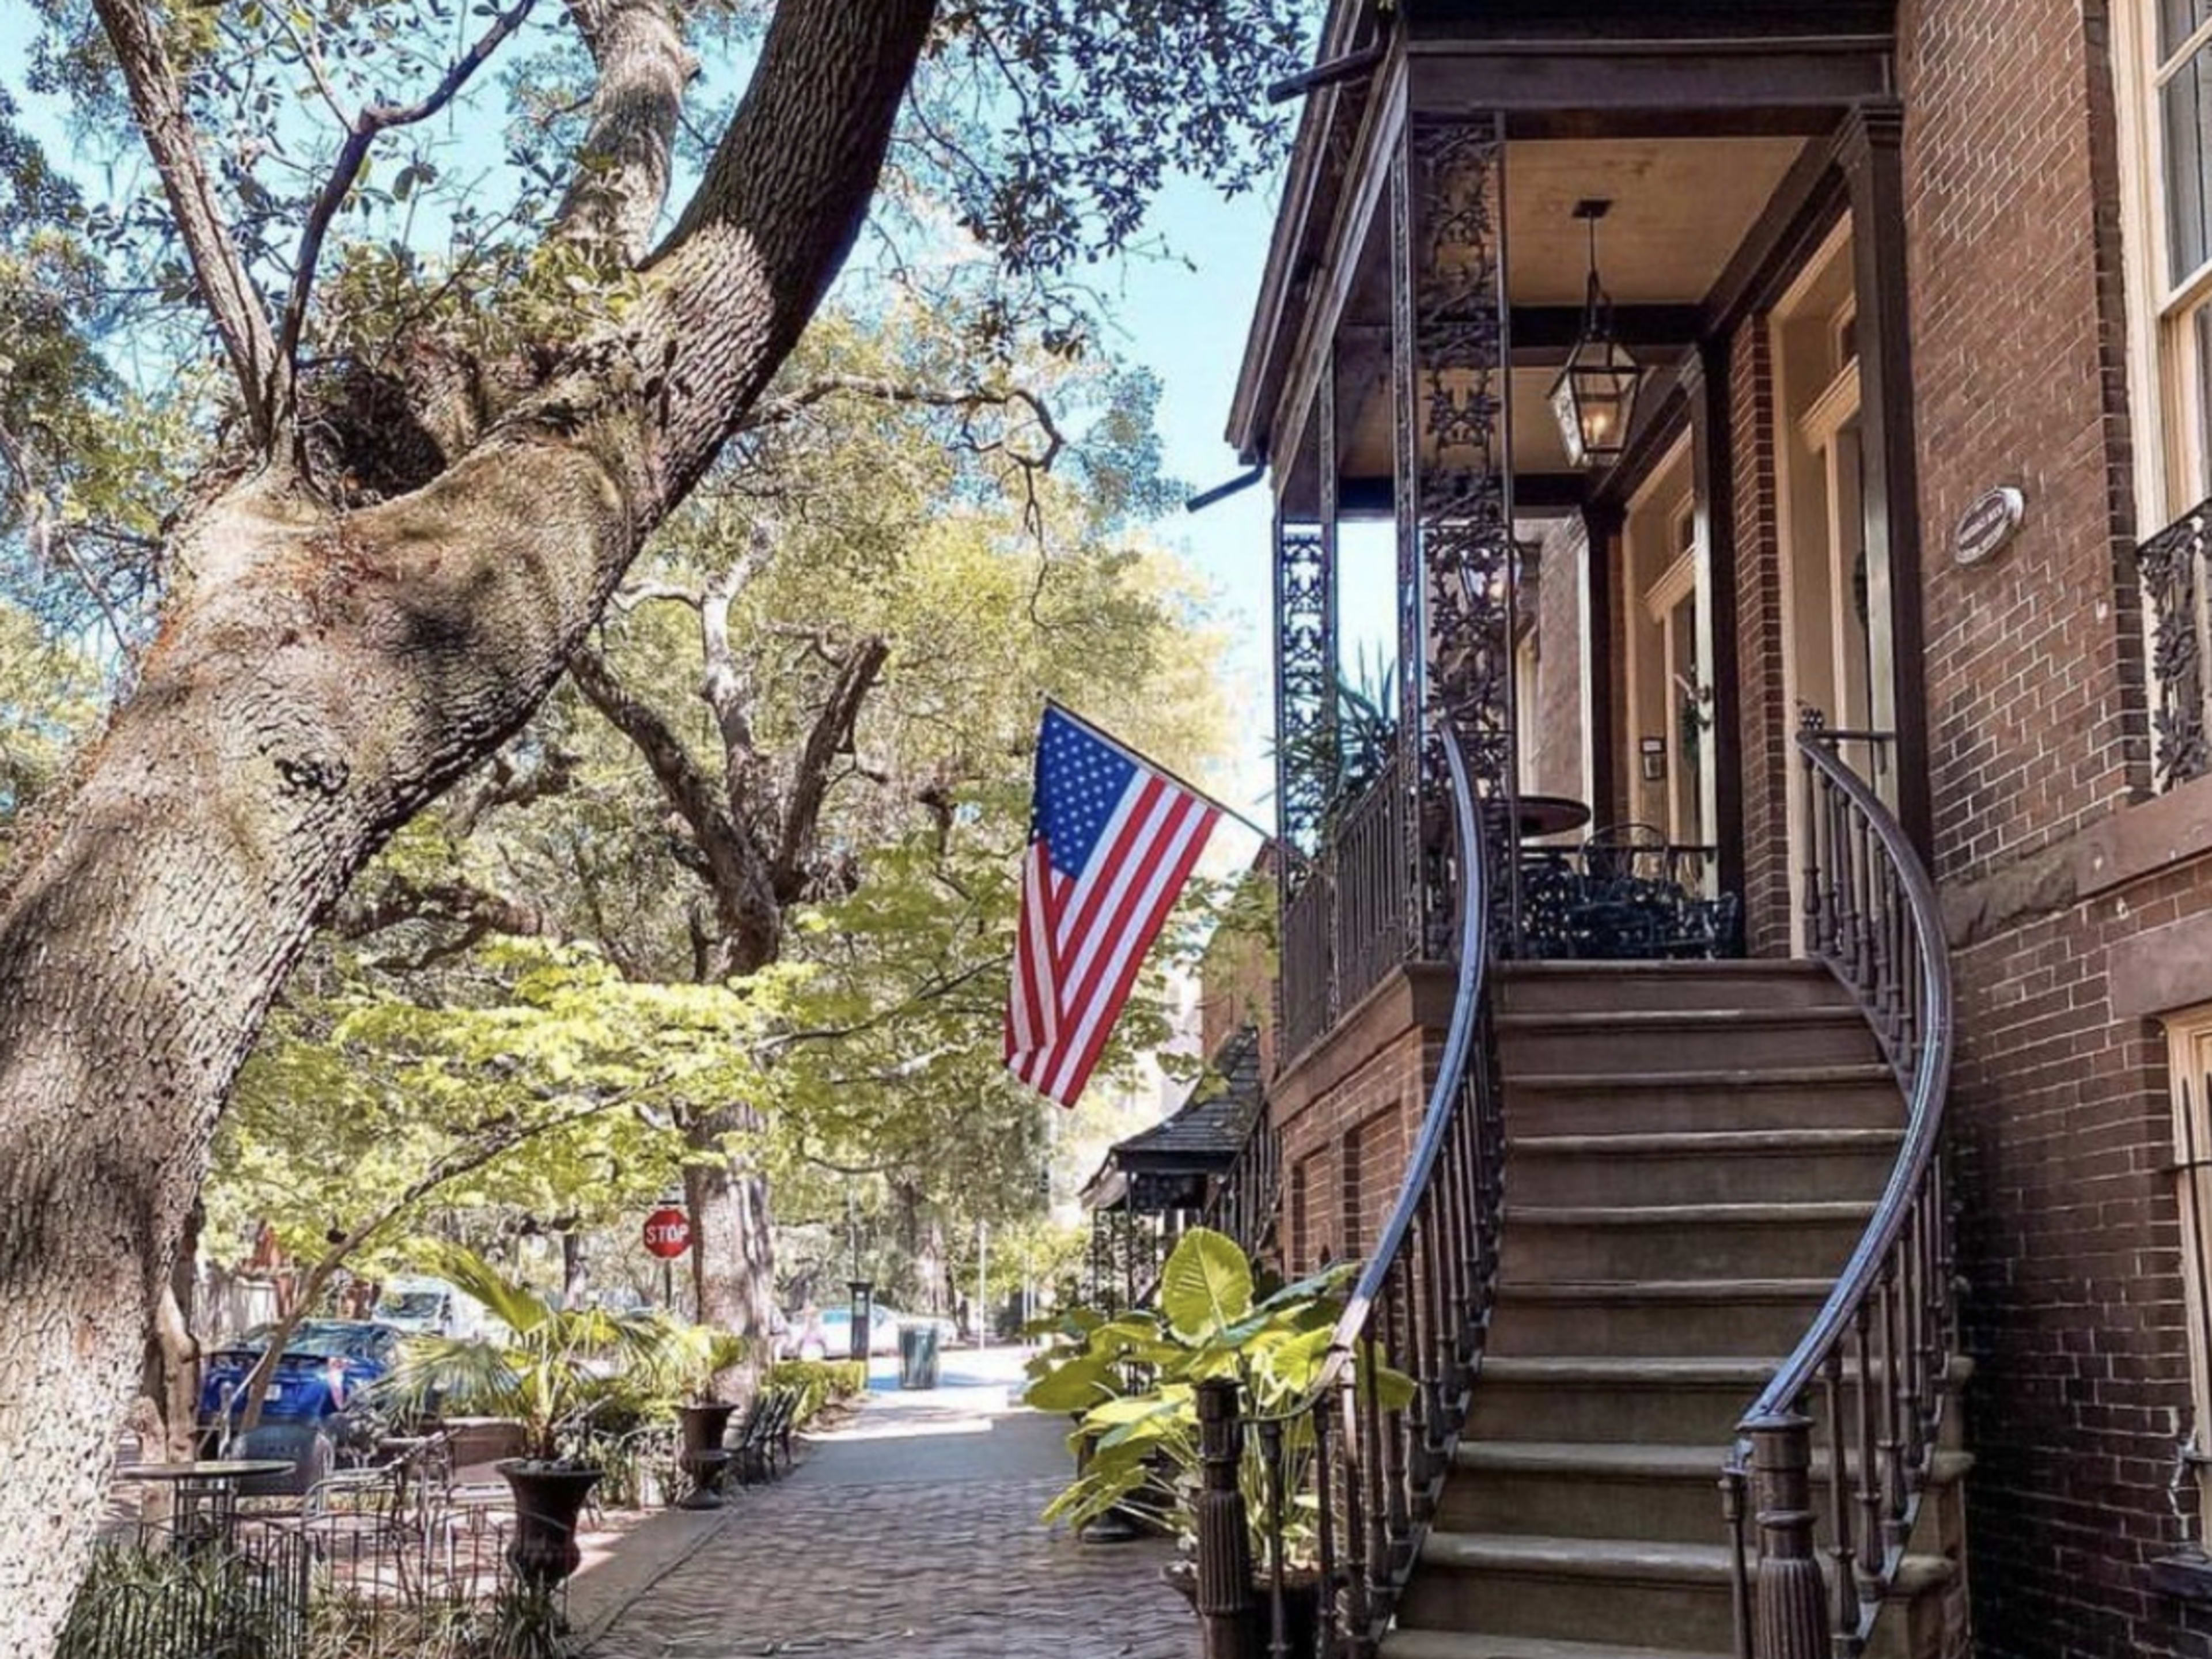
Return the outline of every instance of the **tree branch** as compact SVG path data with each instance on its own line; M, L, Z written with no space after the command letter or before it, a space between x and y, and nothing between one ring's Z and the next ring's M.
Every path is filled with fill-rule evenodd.
M775 878L779 893L794 900L801 894L817 842L821 811L829 793L830 769L837 754L850 746L861 708L889 657L890 647L880 636L869 636L858 642L842 660L831 689L792 766L775 861Z
M289 1312L267 1334L266 1346L246 1382L246 1403L240 1422L240 1433L257 1426L276 1367L293 1332L310 1312L331 1277L353 1254L437 1188L479 1169L530 1140L627 1105L668 1082L672 1074L663 1073L635 1087L564 1115L533 1122L509 1119L483 1132L485 1138L451 1150L396 1197L343 1233L310 1268Z
M198 137L189 115L182 85L140 0L94 0L94 9L112 48L137 118L158 172L192 269L239 384L254 437L265 455L276 441L279 380L289 378L260 295L246 271L199 151Z
M278 368L282 376L280 416L289 419L298 351L324 241L331 222L351 191L376 137L383 131L426 120L449 104L504 40L520 27L535 4L535 0L519 0L498 15L471 49L452 64L434 88L423 99L405 106L379 104L368 106L352 119L331 173L311 210L302 235L276 345Z
M625 268L644 254L667 198L673 146L685 88L698 72L697 62L684 46L675 8L665 0L568 0L568 9L598 70L586 136L556 222L556 232L605 251Z

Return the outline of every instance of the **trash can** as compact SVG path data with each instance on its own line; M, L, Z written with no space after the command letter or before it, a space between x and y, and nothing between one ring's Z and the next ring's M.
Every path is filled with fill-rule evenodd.
M899 1383L902 1390L935 1390L939 1380L939 1329L935 1324L908 1323L898 1327L900 1360Z

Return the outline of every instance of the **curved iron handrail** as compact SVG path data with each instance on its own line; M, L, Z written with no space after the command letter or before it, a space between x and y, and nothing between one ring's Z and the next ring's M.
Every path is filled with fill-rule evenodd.
M1909 1118L1900 1151L1871 1219L1811 1326L1741 1419L1724 1479L1735 1539L1739 1653L1761 1659L1798 1659L1858 1650L1901 1561L1936 1445L1953 1346L1950 1249L1940 1158L1954 1045L1954 1006L1947 939L1934 883L1896 817L1836 751L1842 742L1888 742L1886 735L1810 729L1797 735L1806 769L1806 944L1855 995L1906 1096ZM1815 1554L1811 1394L1825 1395L1832 1578L1824 1583ZM1755 1595L1744 1552L1746 1482L1757 1482L1758 1563Z
M1311 1405L1317 1565L1327 1598L1322 1610L1323 1655L1365 1656L1387 1627L1429 1525L1463 1424L1494 1294L1502 1201L1503 1116L1487 994L1493 879L1482 817L1466 755L1448 722L1442 744L1452 784L1462 890L1455 1003L1422 1126L1395 1202L1340 1316ZM1273 1565L1280 1607L1281 1550L1278 1536Z
M1391 1268L1411 1232L1420 1202L1443 1156L1446 1135L1455 1116L1486 987L1490 897L1486 845L1468 764L1456 735L1447 729L1443 744L1453 782L1455 824L1461 847L1463 894L1458 943L1458 980L1452 1016L1419 1141L1407 1164L1400 1194L1338 1322L1324 1388L1350 1363L1351 1352L1369 1324Z

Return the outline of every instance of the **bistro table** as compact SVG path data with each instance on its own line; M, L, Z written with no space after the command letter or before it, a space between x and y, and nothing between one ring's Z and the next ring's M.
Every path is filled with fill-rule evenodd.
M285 1459L216 1459L119 1465L114 1471L115 1480L173 1486L176 1497L174 1527L179 1540L198 1541L229 1536L234 1527L238 1485L244 1480L291 1472L295 1464Z
M1516 799L1516 833L1519 839L1526 840L1565 833L1583 828L1591 822L1592 810L1586 803L1570 798L1522 793Z

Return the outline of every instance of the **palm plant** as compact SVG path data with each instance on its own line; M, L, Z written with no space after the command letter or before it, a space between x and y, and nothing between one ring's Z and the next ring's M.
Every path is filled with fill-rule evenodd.
M500 1334L479 1339L419 1338L408 1344L389 1383L398 1398L420 1409L429 1407L514 1419L525 1429L526 1458L544 1464L574 1463L563 1449L583 1446L593 1415L641 1379L681 1376L698 1346L697 1338L659 1314L615 1315L599 1309L562 1309L464 1249L444 1253L440 1274L475 1298L500 1322Z

